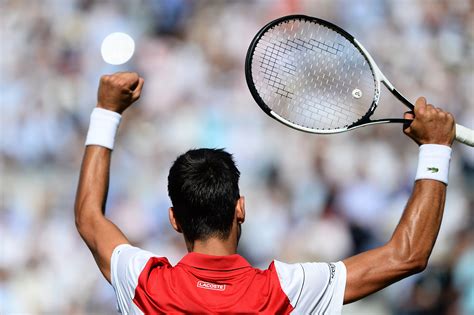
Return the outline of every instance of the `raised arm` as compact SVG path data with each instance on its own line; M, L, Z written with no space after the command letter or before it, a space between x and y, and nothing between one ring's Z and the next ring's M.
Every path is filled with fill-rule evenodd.
M104 216L109 182L110 162L115 132L121 117L121 113L139 98L144 81L135 73L117 73L112 75L108 75L101 77L98 93L98 99L97 110L93 113L81 169L75 204L75 220L78 231L92 253L104 277L110 282L110 263L112 252L117 245L129 243L124 234L109 220Z
M404 129L405 133L420 145L431 144L436 144L444 146L424 146L420 152L419 170L413 191L398 225L395 230L389 242L383 246L351 257L343 261L347 270L347 277L344 303L350 303L362 298L406 277L424 270L436 240L442 219L446 193L446 186L442 177L436 177L448 171L450 148L454 138L454 120L451 114L442 111L427 104L425 98L419 98L416 103L414 114L405 114L405 118L414 119L410 126ZM424 165L427 160L434 163L432 167Z

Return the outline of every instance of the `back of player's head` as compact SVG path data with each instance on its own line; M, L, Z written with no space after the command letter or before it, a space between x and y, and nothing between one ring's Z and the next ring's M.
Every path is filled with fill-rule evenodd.
M188 241L205 240L210 237L218 237L224 240L229 236L235 213L236 204L240 196L238 183L240 175L231 155L222 149L195 149L179 156L171 167L168 178L168 191L173 207L175 217L184 235Z

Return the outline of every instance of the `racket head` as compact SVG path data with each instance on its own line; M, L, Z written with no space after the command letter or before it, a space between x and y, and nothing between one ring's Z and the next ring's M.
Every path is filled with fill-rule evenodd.
M354 37L336 25L324 20L303 15L288 15L272 21L266 25L256 34L249 47L246 58L245 67L246 81L253 97L262 110L271 117L292 128L311 133L336 133L373 123L370 118L378 104L381 78L377 67L370 56Z

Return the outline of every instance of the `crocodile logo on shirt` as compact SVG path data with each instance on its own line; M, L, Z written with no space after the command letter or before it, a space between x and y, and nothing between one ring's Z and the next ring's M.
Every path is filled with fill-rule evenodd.
M197 287L210 290L223 291L226 289L226 285L222 284L216 284L202 281L198 281L197 283Z

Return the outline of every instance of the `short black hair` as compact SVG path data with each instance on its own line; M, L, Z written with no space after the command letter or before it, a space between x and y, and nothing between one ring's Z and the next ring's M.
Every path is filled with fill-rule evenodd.
M202 148L190 150L177 158L170 169L168 177L168 192L173 206L175 217L187 241L205 240L211 237L218 237L222 239L228 239L235 214L236 203L240 197L238 182L240 174L231 154L222 149L214 149Z

